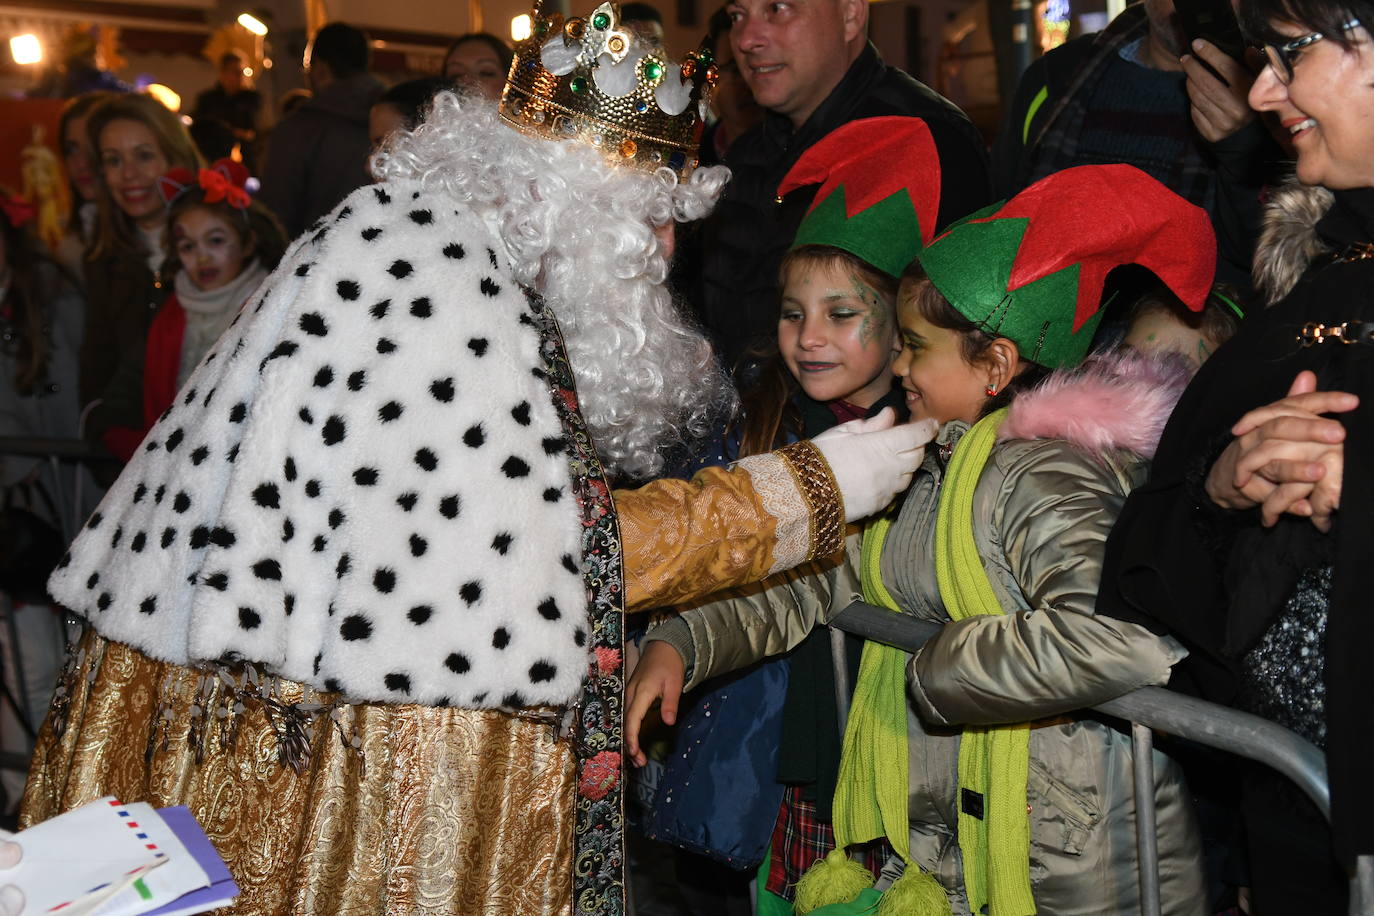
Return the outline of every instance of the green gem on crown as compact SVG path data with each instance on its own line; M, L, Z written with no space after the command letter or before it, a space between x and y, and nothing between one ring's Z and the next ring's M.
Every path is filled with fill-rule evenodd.
M697 51L696 58L702 65L708 65L714 62L714 56L712 52L709 48L702 48Z
M586 90L587 86L587 81L585 77L581 76L575 76L570 82L570 88L573 93L580 94Z
M599 30L605 30L610 24L610 19L609 15L603 12L599 12L593 16L592 21L593 27Z
M652 83L656 82L662 78L664 71L663 65L658 61L650 59L645 61L643 68L644 79Z

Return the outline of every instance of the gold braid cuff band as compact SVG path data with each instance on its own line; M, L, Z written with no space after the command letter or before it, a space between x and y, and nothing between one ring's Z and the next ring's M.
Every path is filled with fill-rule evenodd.
M808 440L802 440L777 450L777 454L783 459L795 478L798 488L807 502L809 510L811 541L811 557L823 557L832 555L842 549L845 529L843 499L832 470L818 449Z

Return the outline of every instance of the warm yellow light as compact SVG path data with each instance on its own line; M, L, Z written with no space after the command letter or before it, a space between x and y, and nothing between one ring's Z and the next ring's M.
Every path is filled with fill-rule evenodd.
M513 41L522 41L530 37L532 33L532 26L531 17L527 14L522 14L513 18L511 22L510 30Z
M237 18L237 23L255 35L262 36L268 34L268 27L260 20L249 13L243 12Z
M263 69L271 69L273 66L273 62L271 58L263 58L262 65Z
M42 45L37 36L32 34L23 34L10 38L10 52L15 63L26 65L39 63L42 59Z
M175 91L162 84L153 83L147 86L145 91L169 110L175 112L179 111L181 106L181 98Z
M244 67L241 74L245 77L253 77L253 68L249 67Z

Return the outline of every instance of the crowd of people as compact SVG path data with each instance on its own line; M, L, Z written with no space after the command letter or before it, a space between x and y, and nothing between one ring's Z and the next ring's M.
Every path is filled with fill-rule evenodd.
M1260 766L1167 740L1153 754L1160 897L1165 914L1351 912L1351 878L1374 851L1374 790L1366 780L1374 630L1357 606L1372 509L1360 471L1374 332L1360 299L1374 273L1374 10L1366 0L1239 0L1244 60L1184 30L1170 0L1141 0L1105 28L1049 52L1025 73L991 148L959 108L881 57L869 39L865 0L733 0L686 57L669 56L658 11L640 2L535 17L533 36L513 46L482 32L455 39L438 74L385 87L370 71L368 36L341 22L319 29L307 55L308 95L269 132L234 52L185 120L146 94L101 87L66 102L59 137L73 207L58 245L37 239L32 201L0 190L0 436L88 441L78 489L44 459L0 454L0 583L15 621L4 641L5 680L27 682L0 697L0 739L33 755L26 781L0 778L8 809L26 827L103 796L192 808L241 888L235 914L622 914L659 905L647 874L674 869L679 913L1124 914L1141 910L1130 729L1090 708L1142 686L1166 686L1278 721L1327 754L1330 821L1293 784ZM856 600L940 625L914 654L840 632L829 621ZM65 509L86 519L73 538L52 536ZM22 913L22 899L0 887L0 914Z

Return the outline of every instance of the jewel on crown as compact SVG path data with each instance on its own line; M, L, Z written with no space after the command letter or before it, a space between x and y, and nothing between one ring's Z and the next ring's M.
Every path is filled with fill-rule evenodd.
M532 36L518 43L500 104L501 117L519 129L552 139L578 139L599 148L610 160L648 169L668 167L684 180L698 164L697 149L710 92L719 76L709 49L689 52L681 64L669 60L662 48L620 25L619 5L607 0L586 17L565 18L559 13L543 16L538 1L531 13Z

